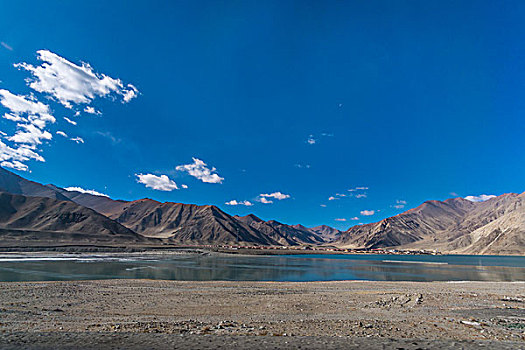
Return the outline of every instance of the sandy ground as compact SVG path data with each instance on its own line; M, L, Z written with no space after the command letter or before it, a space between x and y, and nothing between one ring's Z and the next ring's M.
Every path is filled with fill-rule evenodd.
M473 282L458 283L372 282L311 282L303 283L283 282L191 282L135 280L108 280L101 281L0 283L0 348L21 348L42 349L65 348L121 349L140 348L205 349L224 348L253 349L298 348L305 349L368 348L391 349L453 349L458 348L525 349L525 283Z

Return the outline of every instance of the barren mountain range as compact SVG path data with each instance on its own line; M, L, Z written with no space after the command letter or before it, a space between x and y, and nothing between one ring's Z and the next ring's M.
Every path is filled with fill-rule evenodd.
M273 220L265 221L252 214L241 217L229 215L214 205L198 205L167 202L163 203L148 199L132 201L113 200L107 197L67 190L51 185L42 185L25 179L0 167L0 242L36 243L89 242L93 244L115 243L130 244L230 244L275 246L326 245L344 248L364 248L435 249L441 252L465 254L525 254L525 194L505 194L483 202L472 202L462 198L455 198L444 201L427 201L418 207L375 223L355 226L344 232L325 225L309 228L299 225L287 225Z

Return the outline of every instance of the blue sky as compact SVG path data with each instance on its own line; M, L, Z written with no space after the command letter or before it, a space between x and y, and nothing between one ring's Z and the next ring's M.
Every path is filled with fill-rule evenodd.
M521 1L297 1L106 1L74 2L52 1L0 1L0 115L0 155L4 164L19 169L14 172L38 182L95 190L115 198L131 200L146 197L162 201L217 205L232 214L254 213L263 218L310 226L324 224L345 229L359 222L371 222L394 215L428 200L483 194L492 195L525 191L525 122L525 45L525 3ZM13 111L15 95L33 103L31 113ZM232 200L253 205L225 205ZM35 107L48 107L31 117Z

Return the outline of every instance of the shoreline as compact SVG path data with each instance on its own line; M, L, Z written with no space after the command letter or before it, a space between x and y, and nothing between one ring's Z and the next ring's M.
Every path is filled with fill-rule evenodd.
M145 253L143 254L190 252L203 252L233 255L243 255L247 256L268 255L272 256L279 255L364 255L415 256L471 256L494 257L523 257L523 255L516 254L512 255L476 254L458 254L442 252L435 254L412 252L405 252L399 251L394 253L386 251L358 251L348 252L319 249L314 250L310 249L284 248L269 248L265 247L260 249L246 248L231 248L219 247L180 245L179 246L167 245L156 246L146 245L127 246L117 245L77 244L65 244L61 245L0 246L0 254L7 253L47 253L51 252L60 253Z

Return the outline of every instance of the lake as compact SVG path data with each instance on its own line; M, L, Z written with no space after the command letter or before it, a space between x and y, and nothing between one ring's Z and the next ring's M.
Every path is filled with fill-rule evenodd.
M67 280L112 279L143 279L207 281L214 280L247 281L324 281L347 280L396 281L525 281L525 257L511 256L471 256L449 255L436 256L420 255L366 255L330 254L274 255L270 256L174 254L170 255L144 255L78 254L42 255L0 254L0 281L44 281Z

